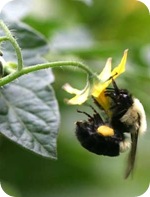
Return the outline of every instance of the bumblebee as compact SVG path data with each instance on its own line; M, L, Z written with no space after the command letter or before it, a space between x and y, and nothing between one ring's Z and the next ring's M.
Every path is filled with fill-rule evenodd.
M128 90L124 89L119 89L114 80L112 78L112 82L113 88L106 88L104 94L106 98L109 98L110 106L109 111L110 111L109 115L103 110L99 103L94 99L95 103L98 105L99 109L104 111L105 115L108 118L104 118L92 107L94 113L91 115L87 113L82 111L77 111L80 113L84 113L88 118L88 120L82 121L76 121L76 134L77 138L81 144L84 148L91 152L99 155L103 155L112 157L117 156L121 153L126 151L126 150L130 149L128 157L128 163L125 175L125 178L127 178L133 170L135 162L136 151L137 149L138 136L146 131L147 125L145 112L143 106L139 100L131 95Z

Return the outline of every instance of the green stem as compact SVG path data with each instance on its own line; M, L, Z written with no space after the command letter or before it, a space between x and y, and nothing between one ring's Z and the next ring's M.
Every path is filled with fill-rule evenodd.
M90 78L93 77L97 78L98 79L96 74L91 71L85 64L79 62L71 61L57 61L59 62L54 62L42 64L40 64L28 67L24 67L22 70L18 71L15 72L5 77L0 80L0 86L2 86L9 83L23 75L36 71L50 68L65 67L76 67L80 68L86 72L89 76Z
M15 49L18 61L18 66L16 71L10 74L5 77L0 79L0 86L2 86L9 83L23 75L40 70L49 68L64 67L68 67L68 66L72 67L76 67L80 68L86 72L88 74L89 80L93 77L97 79L98 79L97 75L92 72L93 71L88 68L90 67L88 67L82 63L73 61L61 61L48 63L44 64L40 64L28 67L23 67L23 62L21 50L17 42L12 35L10 31L1 19L0 22L0 26L3 30L5 33L7 35L0 38L0 42L9 40L14 48Z
M6 37L4 36L0 38L0 42L3 41L9 40L14 48L16 52L18 61L18 66L17 70L20 71L22 70L23 66L23 60L21 50L17 42L12 35L10 31L1 19L0 22L0 26L4 31L6 35Z
M80 62L72 61L57 61L55 62L46 63L42 64L38 64L33 66L27 67L23 69L24 74L26 74L30 72L32 72L43 69L51 68L62 67L62 66L65 67L76 67L80 68L90 75L91 76L93 76L93 72L89 69L89 67L84 64Z
M9 38L5 36L1 37L0 38L0 42L1 42L9 40Z

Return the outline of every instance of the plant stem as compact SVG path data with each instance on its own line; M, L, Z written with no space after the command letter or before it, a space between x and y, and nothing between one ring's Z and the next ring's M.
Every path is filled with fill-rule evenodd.
M23 60L21 50L17 42L12 35L10 31L1 19L0 21L0 26L4 31L6 35L6 37L4 36L0 38L0 42L8 40L10 41L16 52L18 62L18 66L17 70L20 71L22 70L23 66Z
M9 38L5 36L1 37L0 38L0 42L1 42L9 40Z
M27 73L43 69L51 68L62 67L62 66L65 67L76 67L80 68L86 72L88 74L93 76L93 72L89 69L89 67L84 64L80 62L72 61L58 61L54 62L46 63L42 64L38 64L33 66L27 67L23 69L24 74L28 74Z
M10 31L1 19L0 22L0 26L3 30L5 32L6 36L0 37L0 42L9 40L14 48L16 52L18 63L18 65L17 70L10 74L5 77L1 78L0 81L0 86L2 86L9 83L23 75L40 70L49 68L64 67L77 67L83 70L88 74L89 80L93 77L97 79L98 79L97 75L94 73L93 73L91 69L84 64L79 62L73 61L61 61L48 63L35 65L28 67L23 67L23 60L21 50L17 42L13 36L12 35Z
M9 83L23 75L40 70L45 69L51 68L64 67L76 67L80 68L86 72L89 76L90 78L93 77L97 78L98 79L96 74L91 71L85 64L79 62L73 61L57 61L59 62L54 62L42 64L34 65L35 66L25 67L21 69L23 70L17 71L3 78L1 78L0 82L0 86L2 86Z

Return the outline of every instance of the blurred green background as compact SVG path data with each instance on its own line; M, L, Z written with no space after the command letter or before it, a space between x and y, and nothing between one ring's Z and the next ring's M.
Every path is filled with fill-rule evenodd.
M3 138L0 142L0 177L3 182L3 188L11 195L18 197L88 197L95 196L118 197L134 197L139 196L145 192L150 182L150 173L149 169L150 165L150 139L149 128L147 133L139 139L136 164L135 168L134 175L127 180L123 179L126 162L128 153L121 154L120 157L112 158L94 155L83 149L78 142L75 136L75 121L86 118L82 114L78 114L75 110L79 109L89 111L88 107L84 106L69 106L65 104L64 99L70 96L62 90L61 86L67 82L74 87L79 88L84 88L86 77L84 73L77 69L68 69L60 68L54 70L55 80L54 87L60 108L61 118L61 122L58 139L58 160L55 161L42 158L21 148L17 145ZM116 66L121 59L124 50L128 47L129 53L126 72L116 81L119 87L127 88L134 95L140 99L144 106L147 115L148 127L150 116L150 106L149 102L150 88L150 16L145 5L135 0L117 0L113 1L105 0L35 0L30 4L31 12L22 20L43 34L48 39L51 51L45 56L49 61L62 60L76 60L84 62L97 72L101 72L108 57L113 57L113 65Z

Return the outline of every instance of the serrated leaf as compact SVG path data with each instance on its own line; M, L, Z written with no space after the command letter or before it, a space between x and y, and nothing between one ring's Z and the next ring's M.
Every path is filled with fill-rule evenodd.
M56 145L57 137L59 122L59 115L57 102L55 98L53 90L49 84L49 81L46 76L47 75L46 71L39 72L38 70L38 74L30 74L22 77L17 81L1 88L0 93L0 132L7 137L15 142L28 149L36 153L46 157L56 158Z

